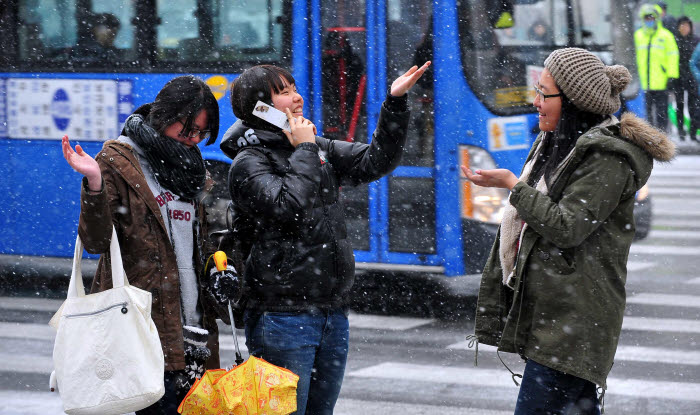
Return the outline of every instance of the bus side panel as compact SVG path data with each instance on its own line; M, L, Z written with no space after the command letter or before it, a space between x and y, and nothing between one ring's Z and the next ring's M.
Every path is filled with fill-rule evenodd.
M445 262L445 275L452 276L465 274L464 251L469 249L469 243L462 244L463 236L459 205L459 171L457 149L460 144L468 144L489 150L487 125L489 119L495 117L484 106L470 89L464 76L461 59L460 42L456 31L435 31L434 53L436 77L435 84L435 122L436 204L436 223L447 224L451 226L441 226L437 228L438 249ZM458 27L456 12L457 8L454 0L438 1L435 7L434 22L435 27ZM519 173L528 150L521 149L494 152L490 153L498 166ZM532 124L532 117L528 115L528 123ZM473 249L484 250L482 246Z

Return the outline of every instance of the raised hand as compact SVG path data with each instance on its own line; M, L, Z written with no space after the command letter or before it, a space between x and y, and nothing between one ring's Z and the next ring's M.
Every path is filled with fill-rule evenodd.
M505 169L478 170L474 173L467 166L460 166L467 179L478 186L504 188L510 190L520 181L511 171Z
M317 131L315 125L309 120L300 116L295 118L287 107L285 111L290 125L291 133L283 130L288 139L293 146L296 147L303 142L315 142L315 138Z
M428 61L419 68L415 65L402 75L397 78L392 84L390 92L392 96L398 97L403 95L407 93L410 88L414 86L417 81L423 74L427 69L432 62Z
M68 136L64 135L62 139L62 149L64 157L70 166L77 172L82 174L88 179L88 183L90 190L97 191L101 190L101 174L99 166L95 159L85 153L80 145L76 145L75 152L71 147Z

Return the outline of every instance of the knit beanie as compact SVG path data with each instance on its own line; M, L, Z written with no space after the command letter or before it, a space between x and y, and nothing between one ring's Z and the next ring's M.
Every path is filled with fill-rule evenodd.
M626 87L631 80L630 72L623 66L619 65L607 66L596 56L590 52L579 48L565 48L556 50L549 55L544 64L552 75L556 83L568 99L579 109L597 114L607 115L615 112L621 107L620 94Z

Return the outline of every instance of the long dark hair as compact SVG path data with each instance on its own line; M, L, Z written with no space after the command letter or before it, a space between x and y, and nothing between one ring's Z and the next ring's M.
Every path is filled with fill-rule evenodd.
M154 102L150 104L150 111L147 122L161 134L170 125L179 120L185 119L183 129L185 133L190 133L195 117L204 109L207 113L207 129L211 131L211 135L205 145L209 145L215 142L218 136L219 126L219 107L217 101L208 85L199 78L189 75L177 77L171 80L160 90Z
M543 148L536 161L527 182L531 186L536 186L543 175L547 184L551 188L550 181L555 170L574 147L579 137L589 130L602 122L607 116L586 111L579 109L566 95L562 95L562 111L558 124L553 132L546 132L543 138ZM558 91L562 89L557 85Z
M240 76L235 79L231 85L230 94L232 109L235 116L243 121L251 127L275 131L281 131L277 127L252 115L253 110L258 100L272 106L272 91L279 93L285 88L287 84L294 85L295 81L291 73L284 69L273 65L258 65L245 70Z

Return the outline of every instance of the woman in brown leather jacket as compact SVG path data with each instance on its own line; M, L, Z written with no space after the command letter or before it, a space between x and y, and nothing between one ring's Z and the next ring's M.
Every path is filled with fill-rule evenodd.
M201 80L192 76L181 76L168 82L159 93L153 103L140 106L126 121L120 137L107 141L94 159L83 151L79 144L73 151L66 135L62 141L64 157L75 170L84 175L81 196L79 234L87 251L101 255L97 273L92 283L92 292L98 292L112 287L108 255L113 225L118 235L126 274L131 284L153 293L152 316L158 330L165 357L165 395L160 401L136 414L174 414L195 378L201 376L205 368L219 368L216 317L199 279L204 259L206 232L206 217L201 200L207 183L207 173L198 145L202 141L212 144L218 135L219 121L218 104L209 87Z

